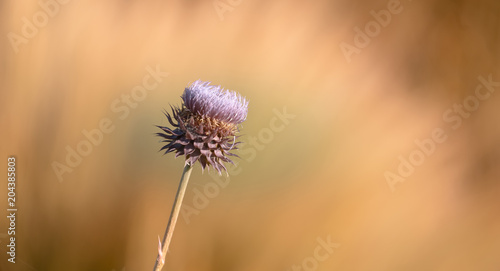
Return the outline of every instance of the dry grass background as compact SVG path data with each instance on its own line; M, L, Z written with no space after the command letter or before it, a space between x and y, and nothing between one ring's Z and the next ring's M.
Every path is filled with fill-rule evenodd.
M230 184L188 223L180 218L166 264L166 270L289 270L314 253L317 238L330 237L341 246L326 260L318 264L317 270L500 270L500 183L500 93L498 89L455 131L441 118L444 111L473 93L480 75L500 81L499 63L500 29L500 3L494 0L474 1L400 1L404 9L348 64L338 44L353 41L355 26L362 27L372 19L369 11L385 9L388 1L243 1L220 20L211 1L70 1L26 44L21 44L16 55L6 35L11 31L20 35L23 16L30 18L41 8L36 1L1 1L0 6L0 70L1 156L16 155L18 162L17 264L6 262L6 185L0 194L2 204L0 270L152 270L157 251L157 236L163 234L184 161L159 154L154 124L167 124L161 110L179 102L185 84L201 78L240 92L250 100L249 116L243 127L245 142L269 127L276 108L297 116L281 131L275 133L252 160L246 153L239 163L239 173L230 177ZM427 138L436 126L445 129L448 139L392 193L384 177L384 172L397 170L399 155L407 156L415 147L413 140ZM110 118L115 127L80 165L59 182L51 166L54 161L64 163L67 146L74 147L85 138L80 131L95 129L102 118ZM157 67L170 74L123 120L109 108L113 101L141 83L147 66ZM214 181L211 176L196 167L184 202L192 206L195 191Z

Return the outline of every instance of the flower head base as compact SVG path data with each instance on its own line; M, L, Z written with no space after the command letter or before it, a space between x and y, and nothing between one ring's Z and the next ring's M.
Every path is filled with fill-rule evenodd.
M184 155L186 159L186 164L194 165L195 161L199 161L203 169L213 167L220 173L226 169L224 162L234 163L227 156L238 156L229 152L237 148L236 135L239 125L246 119L248 110L248 102L238 94L228 90L224 90L219 86L210 85L210 82L205 82L198 80L187 87L181 97L183 101L181 108L172 107L172 114L165 112L166 117L174 129L158 126L165 133L157 133L167 144L161 148L165 153L176 152L176 157Z

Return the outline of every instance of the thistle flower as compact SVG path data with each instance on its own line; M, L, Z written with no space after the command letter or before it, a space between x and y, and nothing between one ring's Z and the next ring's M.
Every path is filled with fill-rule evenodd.
M172 113L165 112L166 117L173 128L158 126L165 133L157 133L167 144L162 147L160 151L165 150L165 154L175 151L175 157L185 156L186 165L193 166L198 160L203 169L213 167L221 174L222 170L228 171L223 163L235 163L227 156L237 156L229 151L237 149L236 135L239 125L246 119L248 110L248 101L235 92L223 89L219 86L214 86L207 82L197 80L186 88L182 96L183 103L180 108L171 106Z
M237 148L236 135L239 125L246 119L248 110L248 102L238 94L228 90L224 90L219 86L210 85L210 82L205 82L198 80L186 88L182 96L183 103L180 108L171 106L172 114L165 112L166 117L174 129L157 125L165 133L156 133L165 140L161 141L167 143L161 150L165 150L165 154L171 152L176 152L176 157L184 155L186 160L183 173L181 178L165 233L162 242L159 242L157 258L155 262L154 270L159 271L163 268L181 206L187 187L188 181L194 164L199 161L203 169L213 167L221 174L222 169L227 170L223 163L227 162L234 163L227 156L238 156L229 152Z

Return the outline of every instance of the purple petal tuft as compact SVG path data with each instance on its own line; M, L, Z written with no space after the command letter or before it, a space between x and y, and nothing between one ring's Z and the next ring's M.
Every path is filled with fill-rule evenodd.
M210 85L210 82L206 82L199 80L197 80L184 90L182 97L185 106L192 112L199 115L206 116L226 122L235 124L239 124L246 120L248 109L248 102L246 99L235 92L229 90L225 90L219 86Z

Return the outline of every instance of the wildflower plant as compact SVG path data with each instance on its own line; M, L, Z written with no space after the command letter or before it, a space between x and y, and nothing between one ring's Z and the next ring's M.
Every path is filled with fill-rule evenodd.
M161 270L165 262L166 255L173 233L192 169L196 162L200 163L202 170L213 168L220 174L225 170L227 174L226 163L233 163L229 156L238 157L230 151L237 149L237 145L241 143L236 141L237 135L241 123L246 120L248 109L248 101L237 93L229 90L225 90L219 86L212 85L208 82L198 80L186 87L181 97L183 102L181 107L171 107L171 113L165 112L165 116L172 127L156 126L163 131L156 135L163 138L162 142L167 143L160 149L166 153L174 152L176 157L185 156L185 165L165 234L162 243L159 239L158 256L154 270Z

